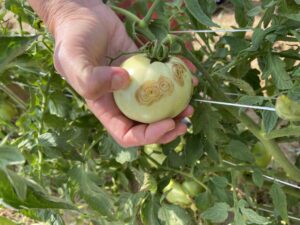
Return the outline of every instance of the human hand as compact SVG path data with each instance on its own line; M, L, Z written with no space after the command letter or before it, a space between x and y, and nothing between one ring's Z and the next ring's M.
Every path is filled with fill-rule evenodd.
M181 119L186 116L190 116L193 112L193 108L189 105L176 119L167 119L151 124L141 124L131 120L124 116L115 104L111 91L126 87L129 83L129 75L125 70L116 66L120 65L124 58L120 58L113 62L113 66L106 66L108 61L107 56L113 57L119 55L120 52L132 52L138 50L133 42L128 36L122 23L113 11L107 6L97 0L91 0L87 1L79 0L72 1L62 0L53 0L45 6L39 9L37 0L30 0L32 5L45 21L50 31L54 34L55 40L55 52L54 57L56 69L69 83L86 101L88 107L101 122L112 136L121 146L125 147L138 146L153 143L166 143L185 133L187 129L186 125L181 123ZM47 6L49 9L47 13Z

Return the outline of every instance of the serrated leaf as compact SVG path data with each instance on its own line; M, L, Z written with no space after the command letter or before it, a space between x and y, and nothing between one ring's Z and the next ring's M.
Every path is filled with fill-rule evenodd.
M214 206L213 206L202 213L201 212L201 217L205 219L209 220L213 223L221 223L225 221L227 219L229 210L230 210L230 206L229 205L225 203L221 203L219 202L220 203L215 203Z
M225 149L225 152L230 155L234 158L240 160L250 162L254 162L254 159L252 155L249 150L248 146L243 143L243 142L236 140L231 140L230 142Z
M202 135L197 134L199 135L188 135L186 139L186 143L184 151L186 165L191 166L193 166L196 162L196 161L200 159L204 152L203 150L204 148L204 140L202 136Z
M292 88L293 84L293 83L285 68L285 63L277 56L270 53L267 56L267 62L266 69L264 75L265 79L268 75L270 75L271 73L272 79L276 87L280 90L288 89Z
M266 110L262 112L262 119L264 130L268 133L274 129L277 123L278 119L278 114L277 116L276 112L270 111L266 111ZM266 106L275 108L274 107L274 105L272 104L267 104Z
M16 147L2 145L1 147L0 145L0 167L5 167L8 165L14 165L21 164L25 162L25 160L23 156L18 150Z
M209 27L213 26L215 27L219 27L219 25L218 25L211 20L203 11L201 6L197 0L184 0L184 2L186 6L189 11L198 22L204 25Z
M1 72L17 57L26 51L27 48L36 40L37 36L22 37L18 36L9 36L5 37L3 36L1 37L0 38L0 72Z
M280 215L285 222L289 222L287 208L287 203L286 196L284 192L280 186L276 183L275 183L271 186L270 193L275 211Z
M56 158L63 157L63 158L77 161L81 161L83 162L84 160L80 154L76 151L76 149L67 142L68 140L64 137L55 133L44 133L38 137L39 144L42 148L41 149L45 155L46 155L51 158Z
M191 225L191 218L189 214L182 208L178 206L172 205L163 204L158 213L158 218L161 220L162 224L163 225Z
M157 188L157 183L154 177L149 174L150 173L144 173L143 178L144 176L143 182L141 186L140 191L149 191L154 194L155 192L156 194Z

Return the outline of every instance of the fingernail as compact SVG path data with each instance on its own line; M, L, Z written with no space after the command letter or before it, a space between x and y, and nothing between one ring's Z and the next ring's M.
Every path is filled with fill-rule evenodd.
M118 74L114 74L112 80L112 90L117 90L123 88L127 86L127 82L125 82L125 80L123 76Z
M190 119L186 117L182 119L181 122L181 123L185 124L188 128L190 128L192 124Z

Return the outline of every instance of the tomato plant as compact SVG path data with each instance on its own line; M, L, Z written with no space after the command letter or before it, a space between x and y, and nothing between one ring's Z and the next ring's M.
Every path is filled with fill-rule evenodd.
M126 90L115 94L116 102L127 116L137 121L150 122L167 117L175 117L189 102L195 107L188 133L165 145L156 144L131 148L121 148L87 108L85 102L54 69L53 58L54 41L42 22L31 9L25 0L7 0L0 2L0 98L6 100L0 106L0 219L3 223L22 224L23 219L30 218L31 223L46 222L57 225L72 224L115 225L124 224L139 225L250 224L300 224L299 163L299 138L300 134L299 113L300 88L299 43L300 6L298 0L275 0L253 1L226 0L226 4L221 6L210 0L171 0L107 1L107 5L113 9L123 21L128 34L140 48L138 52L120 52L121 56L126 55L130 59L123 64L132 77L131 86ZM274 111L246 109L197 102L200 98L222 102L269 107ZM191 75L196 76L199 82L192 92ZM174 63L177 71L185 71L183 80L173 72ZM119 55L107 56L114 61ZM23 215L22 220L11 215ZM126 105L121 98L127 98ZM2 215L9 215L4 220Z

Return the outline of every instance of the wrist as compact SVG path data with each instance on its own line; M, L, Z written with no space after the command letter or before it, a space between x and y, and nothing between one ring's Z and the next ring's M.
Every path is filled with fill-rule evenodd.
M58 27L66 21L74 19L81 17L81 15L85 15L84 13L92 9L97 6L103 5L103 2L98 0L28 0L29 3L42 20L50 32L55 36L55 33Z

